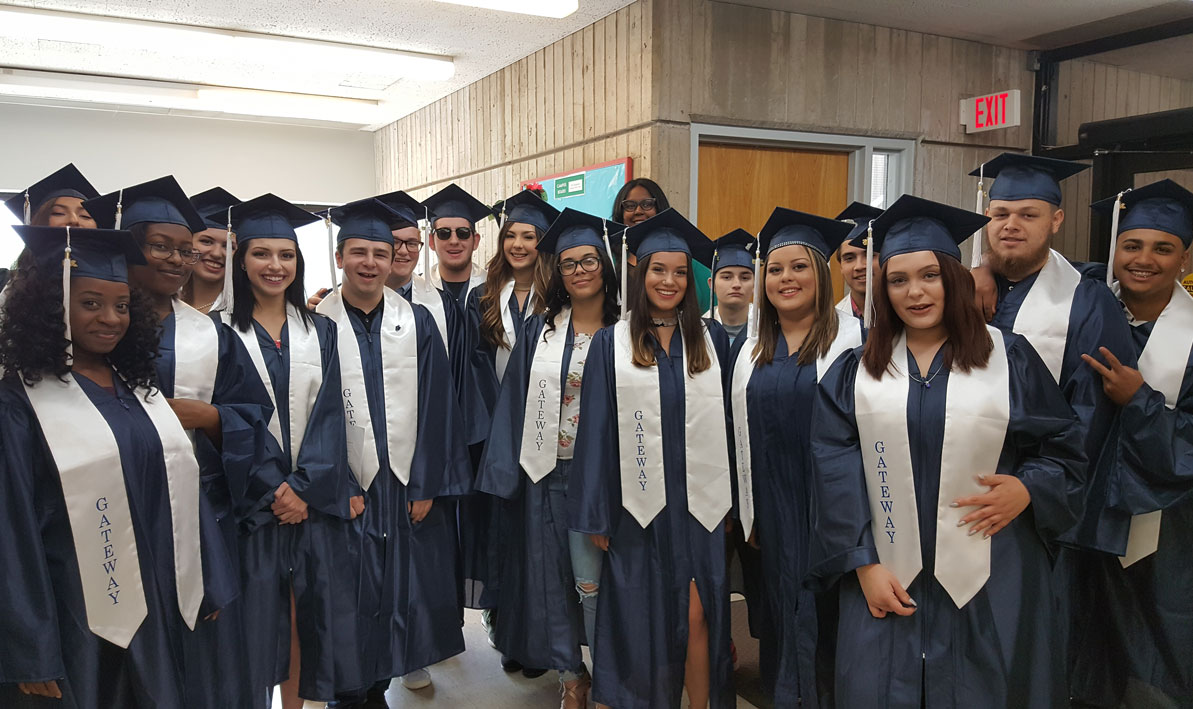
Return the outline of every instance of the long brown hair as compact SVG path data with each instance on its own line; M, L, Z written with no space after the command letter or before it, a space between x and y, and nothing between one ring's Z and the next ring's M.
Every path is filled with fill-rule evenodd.
M515 222L507 221L498 232L498 248L488 263L483 295L479 299L481 314L480 328L483 339L494 348L512 349L513 343L507 343L501 316L501 290L513 277L513 270L504 256L503 244ZM554 258L553 254L536 251L533 281L533 292L527 304L530 314L539 314L545 307L545 295L552 276ZM536 243L543 237L542 231L535 227Z
M646 294L645 279L655 254L651 254L644 262L640 262L628 273L627 294L633 363L638 366L649 367L656 364L652 339L652 329L649 300ZM678 329L683 339L688 372L692 376L709 369L712 365L703 329L692 269L692 260L689 255L686 259L688 272L687 283L682 301L677 309Z
M800 347L797 363L801 365L811 364L827 354L837 334L838 318L833 298L831 277L826 259L817 250L802 246L812 263L815 282L815 293L813 305L814 317L813 324ZM778 339L782 336L778 313L765 294L766 264L762 267L763 295L759 304L759 336L752 353L756 364L769 364L773 361Z
M985 367L994 348L981 313L975 303L975 289L972 275L955 259L937 254L944 293L943 324L948 338L942 349L944 367L969 373L972 369ZM880 379L890 366L894 341L904 331L904 325L896 313L887 292L886 264L879 268L876 285L871 285L875 312L872 326L868 332L862 362L867 372L876 379Z

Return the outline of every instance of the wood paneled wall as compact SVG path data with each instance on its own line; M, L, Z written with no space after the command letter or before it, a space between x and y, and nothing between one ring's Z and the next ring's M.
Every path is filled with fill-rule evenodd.
M1072 60L1060 64L1058 75L1057 143L1061 146L1076 144L1078 140L1078 130L1081 123L1124 117L1193 106L1193 81L1187 81L1129 70L1090 61Z

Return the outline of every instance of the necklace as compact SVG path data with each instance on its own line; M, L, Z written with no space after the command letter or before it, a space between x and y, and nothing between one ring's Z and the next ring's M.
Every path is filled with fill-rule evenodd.
M670 318L651 318L651 324L655 327L675 327L678 322L678 318L674 316Z
M919 378L909 373L909 377L913 380L923 385L926 389L930 389L932 380L938 375L943 368L943 361L940 366L938 366L935 372L930 372L928 377L924 379Z

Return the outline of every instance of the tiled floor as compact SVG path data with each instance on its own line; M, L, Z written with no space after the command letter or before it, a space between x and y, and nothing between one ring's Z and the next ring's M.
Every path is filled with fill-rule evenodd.
M442 707L453 709L467 707L483 707L487 709L521 709L525 708L548 709L559 706L559 691L557 675L550 672L536 679L526 679L519 673L506 673L501 668L498 653L489 646L478 612L468 611L464 629L467 652L430 668L434 686L423 690L413 691L404 689L398 681L394 681L386 696L391 708ZM737 706L741 709L750 709L756 705L739 698ZM323 705L308 702L303 709L322 709ZM273 709L281 709L280 699L275 695ZM751 654L739 648L739 658ZM756 659L756 649L752 654Z

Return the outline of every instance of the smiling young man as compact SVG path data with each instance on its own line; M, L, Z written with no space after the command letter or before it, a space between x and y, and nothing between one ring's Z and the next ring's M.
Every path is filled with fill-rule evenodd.
M757 243L753 236L741 228L717 238L712 267L712 274L708 281L713 297L713 304L706 316L718 321L724 326L732 344L747 327L750 305L753 301L755 287L753 261Z
M422 202L432 226L432 238L429 247L438 257L438 269L429 277L432 283L451 295L462 306L472 288L484 282L486 275L485 270L473 262L473 255L479 246L480 237L475 224L490 215L490 209L454 182Z
M1117 519L1125 554L1119 558L1106 554L1088 556L1078 617L1099 617L1099 622L1086 624L1074 651L1076 659L1072 693L1079 706L1193 706L1193 658L1188 641L1193 635L1193 570L1187 560L1193 533L1193 455L1193 300L1179 281L1189 262L1188 248L1193 241L1193 194L1167 179L1124 194L1121 201L1121 218L1112 259L1114 289L1129 320L1133 342L1128 353L1103 347L1096 358L1085 355L1086 364L1100 375L1104 391L1121 409L1121 434L1116 460L1117 488L1107 500L1107 513ZM1114 210L1115 197L1092 205L1098 211ZM1138 369L1122 361L1138 359Z
M384 693L393 677L400 677L407 689L420 689L432 683L425 667L464 651L456 598L454 508L434 498L464 494L471 489L471 472L463 443L463 426L455 401L451 371L438 329L429 312L386 287L394 258L393 211L372 198L329 210L331 219L340 227L335 260L343 272L343 284L320 303L316 311L337 321L344 414L348 434L349 466L365 493L363 509L352 530L361 568L359 610L364 679L372 684L357 696L346 699L348 705L385 706Z
M853 317L864 322L864 313L867 283L866 249L854 246L851 242L867 230L872 220L882 214L883 210L860 202L853 202L835 218L853 224L853 228L839 248L838 253L842 281L849 292L835 305L841 317ZM873 270L877 271L878 256L875 252Z

